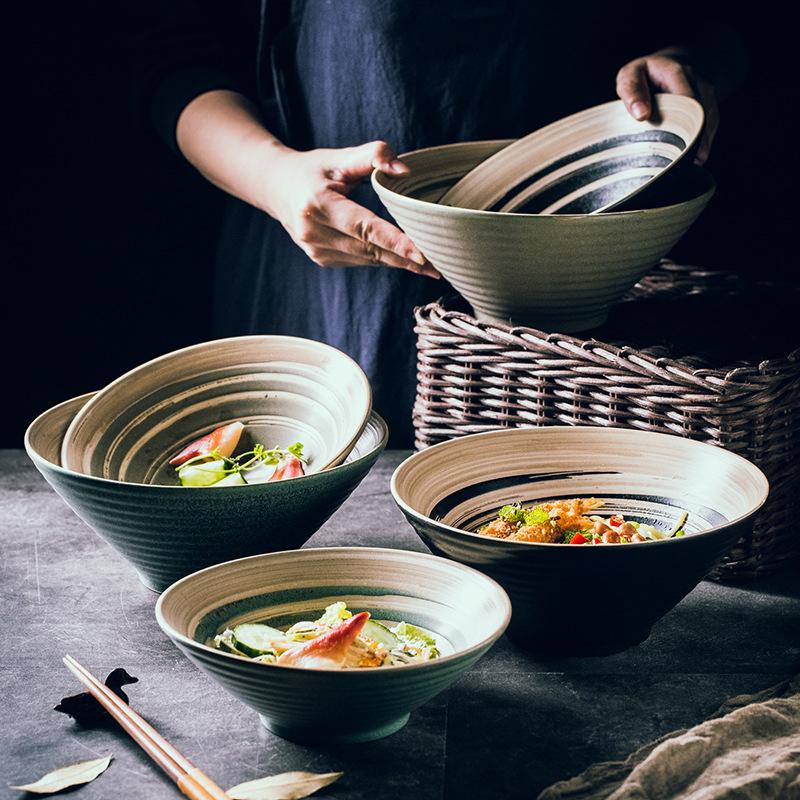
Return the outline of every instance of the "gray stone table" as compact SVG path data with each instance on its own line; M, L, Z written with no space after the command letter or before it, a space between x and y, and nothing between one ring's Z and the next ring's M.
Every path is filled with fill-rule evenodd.
M258 717L189 664L160 632L153 615L154 595L139 583L133 569L81 523L54 494L20 451L0 451L0 602L3 644L0 650L0 797L18 797L6 785L31 781L55 767L113 752L112 766L97 781L72 793L82 799L158 800L180 796L176 789L120 730L81 730L68 718L51 710L61 697L80 690L59 659L68 651L99 676L121 665L141 680L129 688L133 706L223 787L286 770L345 771L342 780L317 796L331 798L533 798L546 785L577 773L596 761L622 758L637 747L668 732L703 720L729 696L763 689L800 670L800 582L797 574L783 574L754 585L734 586L704 582L657 625L647 642L622 654L600 658L540 658L523 653L503 638L458 684L414 713L407 728L381 741L354 746L304 747L275 737L260 725ZM310 541L307 546L370 545L425 550L394 505L388 489L390 473L407 453L387 452L356 493Z

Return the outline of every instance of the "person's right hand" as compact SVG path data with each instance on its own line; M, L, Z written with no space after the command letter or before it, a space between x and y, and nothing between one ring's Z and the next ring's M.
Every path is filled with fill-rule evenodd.
M271 214L279 220L295 242L311 260L323 267L336 266L381 265L404 269L438 279L439 274L401 230L349 199L347 195L376 168L389 175L408 174L408 167L397 158L386 142L376 141L356 147L337 149L318 149L302 152L280 147L280 154L270 153L264 168L269 170L270 197L265 204Z

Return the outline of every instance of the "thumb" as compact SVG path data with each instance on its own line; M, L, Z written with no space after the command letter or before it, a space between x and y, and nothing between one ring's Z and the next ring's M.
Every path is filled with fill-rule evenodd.
M346 148L339 150L333 164L333 176L335 180L349 181L358 180L369 175L373 169L378 169L386 174L398 176L408 174L408 167L398 159L390 146L385 141L374 141L355 147Z

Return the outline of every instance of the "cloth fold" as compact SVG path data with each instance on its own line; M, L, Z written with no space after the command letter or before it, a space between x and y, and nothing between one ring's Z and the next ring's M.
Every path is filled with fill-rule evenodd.
M753 695L741 695L730 699L709 719L692 728L675 731L639 749L622 761L597 763L574 778L556 783L542 792L537 800L700 800L800 800L800 674L792 679Z

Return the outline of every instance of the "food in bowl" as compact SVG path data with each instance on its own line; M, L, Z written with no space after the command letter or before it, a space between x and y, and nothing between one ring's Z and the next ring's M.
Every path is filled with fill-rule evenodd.
M258 442L252 449L233 457L245 425L239 421L218 428L184 447L169 463L176 468L181 485L191 487L221 487L264 483L304 476L303 444L298 441L286 448L275 447L268 449Z
M440 656L440 643L433 632L406 622L376 621L367 610L354 614L348 609L345 602L339 601L326 607L325 612L315 621L301 620L284 630L262 623L243 623L224 630L208 643L216 648L261 663L311 668L333 669L370 668L400 666L432 660Z
M526 508L519 504L504 505L499 511L495 519L477 529L477 533L486 536L523 542L566 544L626 544L659 540L685 535L684 526L688 518L688 512L681 513L676 524L668 531L649 524L633 520L627 521L623 514L613 514L608 518L588 513L604 505L604 501L593 497L550 501Z

